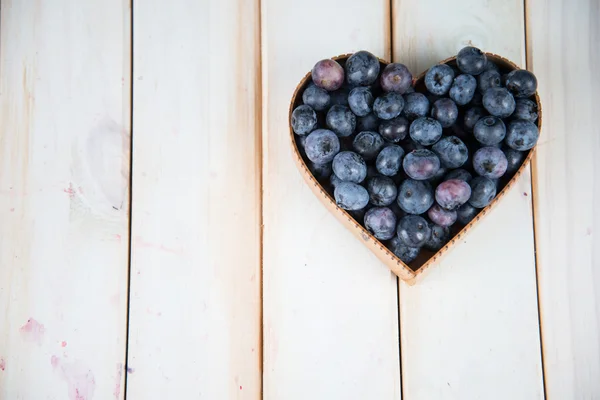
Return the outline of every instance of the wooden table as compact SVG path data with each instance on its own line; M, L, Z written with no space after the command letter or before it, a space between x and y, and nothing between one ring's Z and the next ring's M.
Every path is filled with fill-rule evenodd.
M374 399L436 400L441 399L600 399L600 93L600 3L596 0L461 0L303 0L136 0L6 0L1 3L0 99L0 400L210 399ZM537 74L544 111L543 135L531 167L496 209L414 287L401 283L321 206L294 168L288 143L287 110L294 87L316 60L365 48L383 58L405 63L416 74L469 44L507 57Z

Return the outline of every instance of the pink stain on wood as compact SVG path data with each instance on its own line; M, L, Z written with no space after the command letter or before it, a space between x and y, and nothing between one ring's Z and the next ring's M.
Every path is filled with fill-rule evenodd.
M67 342L66 341L62 341L61 343L61 347L63 347L63 348L67 346Z
M68 188L64 188L63 191L64 192L68 194L70 198L73 198L75 196L76 192L74 188L73 187L72 183L69 183L69 187Z
M241 391L243 389L241 385L240 384L239 388Z
M119 400L120 396L121 384L123 372L123 364L121 363L117 363L117 373L116 377L115 388L113 392L113 396L114 396L116 400Z
M166 253L175 254L183 254L183 249L179 248L168 247L162 244L145 241L141 236L137 236L134 241L135 246L149 248L158 250Z
M67 383L69 400L92 400L96 384L94 376L91 370L78 361L70 362L65 362L58 357L53 355L50 360L51 365L56 373Z
M10 208L10 212L14 212L15 210L15 208Z
M43 337L45 330L44 325L41 324L33 318L29 318L26 324L22 326L19 330L21 335L23 339L29 342L33 342L41 345Z
M135 369L130 367L127 367L127 373L133 374L135 371Z
M4 359L2 358L0 358L0 371L5 371L6 367L6 363Z

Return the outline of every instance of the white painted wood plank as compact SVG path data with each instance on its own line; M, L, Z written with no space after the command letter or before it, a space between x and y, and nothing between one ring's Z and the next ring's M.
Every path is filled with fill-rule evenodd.
M128 398L133 399L234 399L258 399L260 395L260 69L258 2L241 0L171 1L134 1L134 112L132 264L129 361Z
M128 1L117 0L51 1L1 1L0 86L0 380L0 399L122 399L123 366L125 360L128 247L130 64L130 13Z
M295 86L317 60L366 48L381 57L389 57L389 1L360 1L311 0L305 2L274 0L263 0L262 18L263 28L264 201L264 398L268 400L321 399L400 399L396 279L386 267L380 262L331 215L307 187L293 163L288 135L288 108Z
M401 344L403 373L403 394L409 399L518 399L529 400L543 397L543 389L538 322L530 175L528 169L498 207L465 237L462 244L444 257L440 264L431 268L415 286L400 285ZM396 0L394 10L394 53L396 61L405 62L417 74L439 61L457 53L459 49L470 43L487 51L502 55L519 64L524 64L524 37L523 2L516 0L496 0L484 2L469 0L449 3L439 0Z
M543 133L534 162L536 182L534 200L541 322L547 397L551 399L600 399L600 235L600 162L597 157L600 150L600 127L597 121L600 85L597 75L600 70L600 4L594 0L571 2L556 0L530 0L528 4L528 64L538 78L543 109Z

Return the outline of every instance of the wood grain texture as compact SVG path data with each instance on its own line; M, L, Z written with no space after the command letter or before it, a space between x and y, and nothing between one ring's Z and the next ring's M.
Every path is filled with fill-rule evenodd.
M299 1L263 0L262 17L263 28L264 222L264 398L268 400L321 399L399 399L400 392L396 277L381 262L333 217L308 188L294 165L288 135L288 107L296 85L318 60L366 48L382 58L389 57L388 2L320 0Z
M0 39L0 323L0 399L121 399L125 356L128 249L130 93L130 12L127 1L113 0L68 1L58 0L53 2L29 1L2 1Z
M597 76L600 69L600 4L595 0L571 2L555 0L529 0L528 5L528 66L537 76L544 109L544 134L540 141L534 162L536 235L541 321L547 396L551 399L600 399L600 253L600 163L598 156L600 149L600 127L597 116L600 102L600 82Z
M501 203L467 234L459 245L428 271L414 287L400 284L400 313L403 389L406 399L529 399L543 398L543 387L538 322L530 175L528 168ZM524 46L523 4L520 0L466 1L449 3L438 0L395 0L394 5L394 60L407 64L412 71L419 73L442 59L455 54L465 45L472 44L484 50L501 55L519 64L524 65Z
M260 397L260 104L259 14L258 1L224 0L192 2L181 0L167 3L153 0L134 2L134 116L131 302L128 399L155 399L159 398L256 399Z

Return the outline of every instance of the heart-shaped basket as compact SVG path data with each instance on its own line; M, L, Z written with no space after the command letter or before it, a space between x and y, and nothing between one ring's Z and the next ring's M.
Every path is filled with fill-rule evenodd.
M311 81L311 72L309 71L297 86L292 97L289 110L289 126L290 142L293 154L293 158L301 174L308 185L325 207L357 237L363 241L365 245L369 249L401 279L410 284L414 284L419 276L426 270L440 260L445 253L457 244L459 240L493 208L506 194L526 168L534 153L536 146L529 150L520 167L488 206L482 209L472 221L466 225L450 239L448 243L436 252L426 252L418 257L410 266L402 261L382 243L372 235L346 211L338 206L336 202L312 174L301 156L291 124L291 118L293 110L302 103L302 93ZM490 53L485 53L488 59L497 64L500 68L509 70L520 69L516 64L500 56ZM427 71L424 71L412 81L416 91L424 92L424 77ZM538 109L538 116L537 125L541 136L542 110L539 96L537 91L534 96ZM341 63L353 54L352 53L331 58ZM439 62L446 64L455 65L456 57L451 57ZM379 59L382 71L389 62Z

